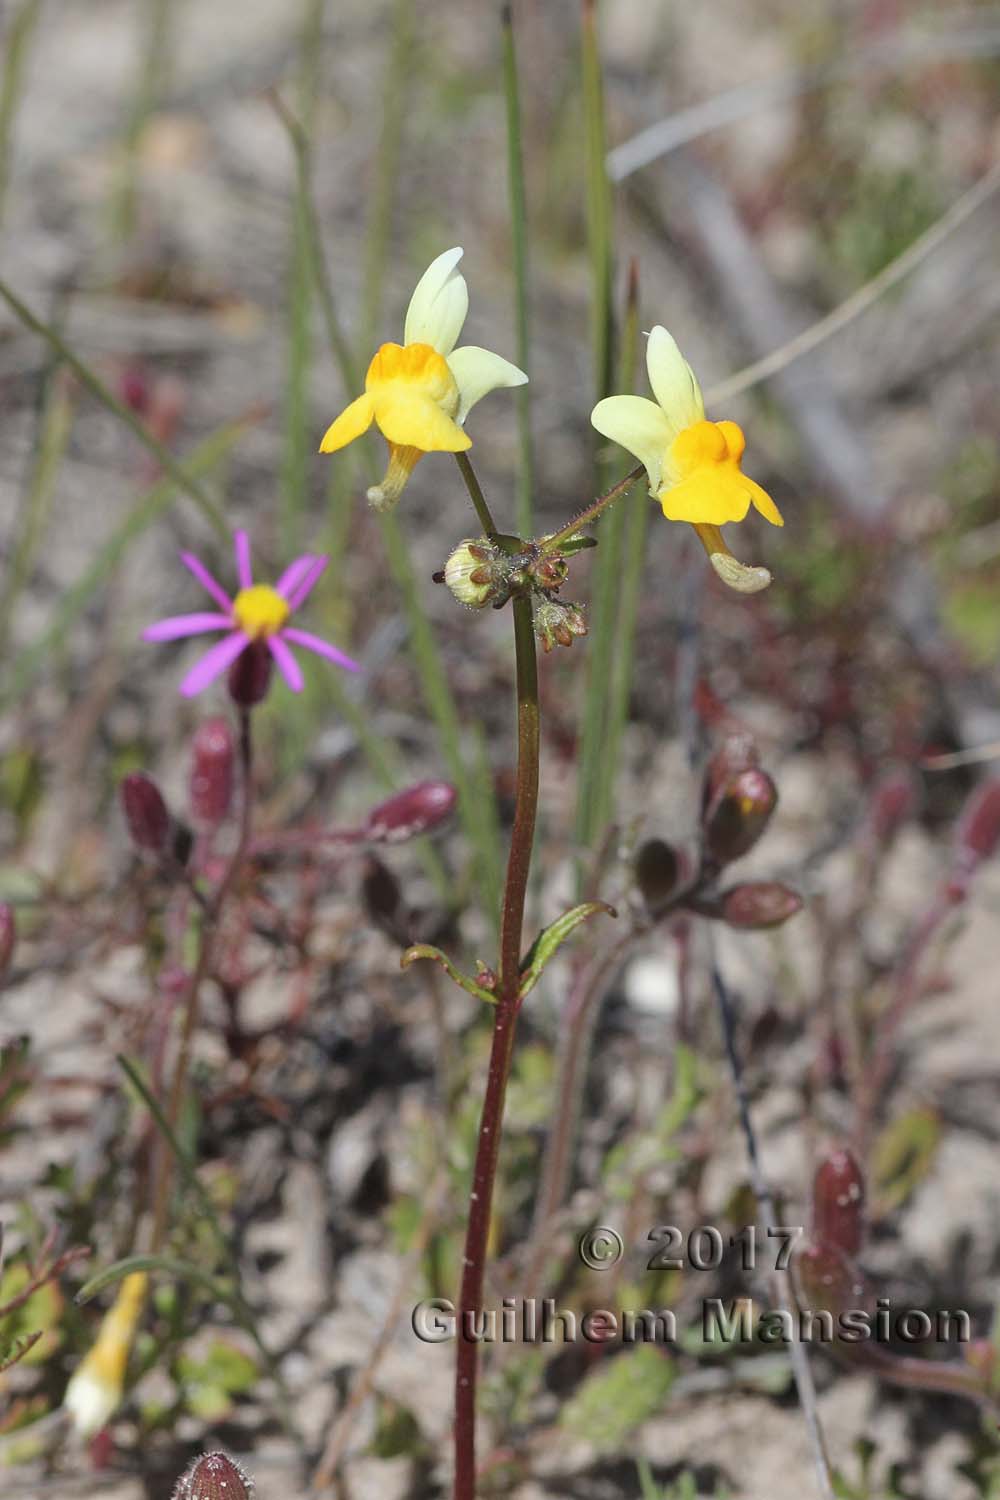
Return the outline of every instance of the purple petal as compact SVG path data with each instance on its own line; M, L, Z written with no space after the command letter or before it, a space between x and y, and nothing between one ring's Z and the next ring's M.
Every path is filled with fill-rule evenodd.
M288 596L289 604L293 610L298 608L303 603L317 583L328 565L329 557L325 555L318 555L312 559L312 569L298 583L295 589Z
M238 579L241 589L251 588L253 582L249 536L246 531L241 529L234 532L234 547Z
M215 578L199 560L188 552L180 552L181 559L184 564L205 589L223 609L229 610L232 602Z
M277 593L288 599L296 586L311 569L316 559L312 554L305 554L294 560L284 571L274 586Z
M299 667L287 645L281 639L279 635L268 637L267 645L278 668L290 689L295 692L300 692L303 687L303 677Z
M292 626L286 626L281 633L282 637L332 661L349 671L359 671L361 665L335 647L312 634Z
M142 639L151 642L164 642L221 629L229 629L232 624L231 614L211 613L204 612L165 618L148 626L142 633Z
M187 698L200 692L219 676L241 653L250 643L250 638L242 631L235 631L230 636L213 646L187 674L180 684L180 693Z

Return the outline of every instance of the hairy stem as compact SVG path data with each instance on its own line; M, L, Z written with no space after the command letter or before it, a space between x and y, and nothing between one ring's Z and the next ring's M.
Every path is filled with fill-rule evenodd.
M481 1309L493 1198L505 1099L520 997L520 963L524 909L537 812L539 755L539 710L536 654L530 598L520 596L513 600L517 685L518 750L515 813L501 911L499 985L489 1066L472 1180L459 1303L455 1397L455 1500L474 1500L476 1487L475 1426L478 1344L469 1334L470 1317Z

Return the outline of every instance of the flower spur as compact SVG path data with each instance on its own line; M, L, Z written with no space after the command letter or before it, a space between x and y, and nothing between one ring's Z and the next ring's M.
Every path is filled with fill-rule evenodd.
M302 672L289 647L296 644L354 672L359 665L336 647L314 635L288 623L319 580L329 561L328 556L305 554L291 562L274 586L253 582L248 535L244 530L234 533L234 549L239 590L231 599L205 566L190 553L182 552L180 559L218 605L220 612L204 612L168 617L147 627L142 633L145 641L165 642L217 631L227 632L184 677L179 687L182 695L190 698L205 689L256 642L262 642L291 690L298 692L303 688Z

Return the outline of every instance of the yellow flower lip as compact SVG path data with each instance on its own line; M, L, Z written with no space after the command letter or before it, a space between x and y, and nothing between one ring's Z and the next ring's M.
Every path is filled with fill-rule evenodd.
M715 526L743 519L751 504L772 524L783 525L783 520L771 496L741 471L740 463L745 447L745 438L741 428L732 421L713 422L703 419L681 430L669 448L665 468L669 476L657 495L667 518Z
M270 585L256 584L238 591L232 605L234 621L252 639L265 639L277 633L286 624L291 612L288 601Z
M404 345L389 342L381 345L370 363L365 382L366 391L377 396L387 385L409 385L429 396L451 416L457 411L459 402L458 386L445 358L429 344L416 342Z

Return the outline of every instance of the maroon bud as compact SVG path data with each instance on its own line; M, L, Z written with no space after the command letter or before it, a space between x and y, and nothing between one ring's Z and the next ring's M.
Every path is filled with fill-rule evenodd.
M706 769L702 790L702 808L703 816L717 798L724 785L744 771L757 768L759 757L755 743L749 734L734 734L727 737L712 756Z
M232 795L235 746L231 726L226 718L218 717L207 720L198 727L192 743L192 758L189 786L189 801L192 814L197 821L210 828L216 828L224 819L229 809Z
M680 854L667 842L657 837L643 842L638 849L635 860L635 881L649 913L655 916L662 911L680 883L683 871L683 863Z
M3 901L0 905L0 980L4 976L10 966L16 941L16 925L13 906Z
M868 812L869 831L872 838L878 844L888 843L895 835L905 820L916 809L919 792L918 783L910 768L902 767L890 770L878 780L872 792Z
M721 784L707 809L704 818L703 832L706 854L717 863L724 864L740 858L760 839L777 804L777 790L771 778L762 770L751 768L740 772Z
M847 1311L868 1311L874 1307L874 1296L866 1278L841 1251L831 1245L808 1244L797 1256L795 1262L798 1278L805 1300L811 1309L828 1311L835 1317Z
M443 823L453 811L457 796L455 788L445 781L427 780L408 787L382 802L368 812L363 825L363 836L371 842L386 843L399 843L428 832Z
M257 705L266 697L270 684L272 668L272 657L266 645L262 640L254 640L237 658L230 668L227 680L228 690L233 701L242 708L250 708Z
M162 854L168 842L170 831L170 816L164 800L154 781L143 773L132 773L123 778L119 788L122 805L130 837L137 848L155 854Z
M732 888L721 894L719 916L729 925L737 929L754 930L773 928L782 924L803 908L802 898L795 892L779 882L749 882Z
M172 1500L250 1500L254 1492L254 1481L238 1464L221 1452L214 1452L200 1456L177 1481Z
M849 1257L855 1256L860 1250L864 1239L865 1185L861 1169L852 1153L846 1149L835 1149L821 1162L815 1174L813 1188L813 1239L821 1245L835 1247Z

